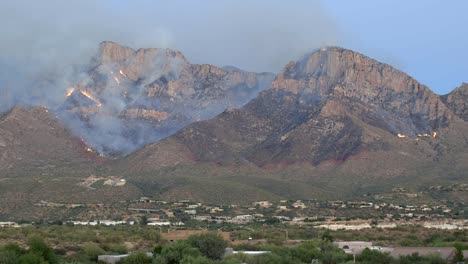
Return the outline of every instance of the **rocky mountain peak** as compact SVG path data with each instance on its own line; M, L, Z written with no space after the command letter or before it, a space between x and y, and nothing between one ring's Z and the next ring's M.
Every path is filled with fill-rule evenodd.
M100 42L99 51L90 64L92 68L97 67L101 73L109 74L109 72L113 75L126 78L135 81L152 76L156 73L161 74L168 74L179 75L180 72L187 69L190 64L181 52L169 49L155 48L141 48L137 50L109 41Z
M452 91L452 92L446 95L440 97L443 100L447 107L451 109L455 114L461 118L466 121L468 121L468 84L466 83L461 83L463 84Z
M378 123L388 123L383 128L394 133L398 131L403 131L413 136L424 131L433 130L447 125L449 120L454 118L453 112L446 108L439 98L431 90L403 72L398 70L387 64L379 62L357 52L337 47L321 48L297 61L289 63L271 85L274 89L322 100L333 100L332 106L340 106L342 111L336 111L336 107L329 106L324 109L329 113L344 113L358 105L368 113L374 113L372 119L379 119ZM394 116L394 120L389 120L387 116ZM346 105L350 105L347 111Z
M114 63L121 64L125 64L129 57L134 56L135 52L132 48L126 47L110 41L104 41L99 44L99 50L95 59L101 64L109 64Z
M299 91L317 93L324 96L329 94L337 84L353 84L353 86L359 87L362 92L373 89L375 90L383 87L392 89L398 92L404 92L412 85L414 80L411 77L387 64L379 62L364 55L354 51L337 47L327 47L315 51L303 57L297 61L288 63L273 85L278 88L291 88L291 83L294 92ZM330 89L322 89L325 85ZM293 81L300 81L295 83Z
M60 115L70 128L80 130L77 134L84 138L88 144L101 153L112 155L124 155L148 143L156 141L173 133L182 127L193 122L214 117L225 109L243 105L272 83L274 75L267 73L259 74L240 70L226 69L207 64L191 64L181 52L169 49L149 48L132 49L113 42L105 41L100 44L99 50L86 73L89 77L71 87L67 92L65 100L59 109ZM108 129L110 121L113 129ZM116 140L122 143L115 144Z

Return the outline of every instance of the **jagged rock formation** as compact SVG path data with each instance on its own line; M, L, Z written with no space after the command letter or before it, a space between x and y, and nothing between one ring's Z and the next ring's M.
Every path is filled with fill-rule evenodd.
M97 55L93 59L88 73L89 78L73 87L68 99L60 109L66 109L64 118L69 126L99 151L108 154L122 155L131 152L145 144L156 141L173 133L184 126L193 122L213 117L227 108L240 107L258 94L258 92L269 86L274 76L269 73L250 73L232 67L222 68L211 65L201 65L191 64L180 52L167 49L140 49L136 50L111 42L103 42ZM112 120L113 130L106 132L102 121L104 117ZM117 136L122 144L110 146L108 142ZM95 130L95 133L89 134L89 130ZM71 119L69 113L74 113Z
M179 52L156 49L133 50L113 43L105 42L87 74L90 79L77 84L68 91L63 105L54 111L70 130L64 129L59 121L44 108L16 108L0 117L0 215L21 211L21 216L31 214L32 205L42 200L60 203L110 203L146 196L157 196L163 199L188 199L218 203L249 202L267 199L341 199L361 197L365 193L379 193L397 186L415 189L443 183L466 183L468 175L468 124L466 120L466 84L446 96L438 96L403 72L352 51L334 47L317 50L298 61L289 63L267 88L256 95L270 75L247 73L234 68L190 64ZM79 183L92 174L119 177L127 181L120 190L106 186L93 192L82 188ZM101 152L118 155L131 154L115 160L98 157ZM140 147L167 135L172 135L155 143ZM256 97L243 106L243 101L252 96ZM215 118L197 122L219 113ZM456 197L466 201L464 193ZM31 208L24 208L24 203L31 203Z
M439 159L447 147L437 143L451 131L453 123L463 127L462 133L466 133L466 124L461 120L429 89L406 74L389 66L352 51L334 47L317 50L296 62L290 62L272 83L272 88L262 92L259 96L240 109L226 111L214 119L193 124L181 130L169 139L189 149L191 153L183 155L197 161L217 161L242 160L251 162L259 166L267 166L271 164L291 164L299 162L308 162L317 165L325 161L343 162L352 156L363 152L376 151L389 151L397 154L404 139L407 144L419 144L419 149L429 161ZM162 144L157 143L146 147L160 149ZM421 154L411 153L417 157ZM466 146L466 141L460 142Z
M464 82L461 86L455 89L450 93L440 97L444 101L448 108L449 108L457 115L461 118L466 121L468 121L468 84Z

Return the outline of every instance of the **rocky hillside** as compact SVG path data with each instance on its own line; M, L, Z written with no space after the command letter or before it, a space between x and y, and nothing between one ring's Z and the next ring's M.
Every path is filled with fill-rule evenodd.
M461 86L455 89L450 93L441 97L441 98L445 103L447 107L451 109L454 113L464 120L468 122L468 84L464 82Z
M203 65L191 64L180 52L167 49L158 49L154 48L134 50L112 42L102 42L98 53L91 62L87 76L83 81L70 88L67 99L59 112L70 128L85 139L88 144L99 152L111 155L124 155L148 143L156 141L173 133L187 124L213 117L227 108L240 107L254 97L262 90L270 85L274 75L267 73L255 73L247 72L231 67L220 68L212 65Z
M219 68L214 66L190 64L180 53L168 50L152 49L133 50L113 43L105 42L87 74L89 78L69 89L61 107L53 112L69 127L64 129L60 122L44 108L14 108L0 118L0 177L0 208L10 208L6 212L21 212L27 216L34 207L40 200L64 203L110 203L152 195L163 199L187 199L217 203L246 203L266 199L344 199L385 192L395 187L403 187L416 191L438 184L468 183L468 124L466 120L466 84L445 96L437 96L428 88L399 70L352 51L334 47L321 49L285 66L282 72L261 92L270 75L247 73L231 67ZM125 186L118 188L103 186L96 188L83 184L92 179L125 179ZM98 155L102 152L115 155L132 154L110 161ZM12 177L4 175L21 175L34 177ZM246 104L241 103L251 97L255 97ZM160 141L145 145L153 140Z
M342 161L362 151L388 150L395 141L410 140L422 144L439 141L442 136L439 132L444 131L454 122L466 125L430 90L402 72L355 52L339 48L330 48L317 51L296 62L289 63L273 82L272 88L263 92L243 108L226 111L214 119L189 126L170 138L189 148L194 159L202 161L220 161L228 159L245 159L261 166L270 163L290 163L306 161L316 164L326 160ZM149 147L159 148L158 144Z
M0 117L0 177L21 176L36 176L47 175L52 171L62 171L65 167L71 175L78 166L83 166L85 171L92 169L95 165L95 161L101 159L96 153L92 153L80 139L72 136L54 116L45 107L36 107L28 109L20 107L15 107Z
M468 124L447 107L442 100L429 89L401 71L350 50L332 47L315 51L296 62L289 63L273 82L271 88L264 91L242 108L225 111L213 119L192 124L160 142L146 146L121 161L121 170L134 173L135 181L144 182L147 188L161 186L162 182L178 182L164 187L168 194L206 198L206 194L197 192L197 188L210 189L203 192L224 193L242 199L252 196L251 187L274 197L302 198L309 197L339 197L360 195L364 192L387 189L393 186L422 186L439 181L467 181L468 137ZM217 181L228 181L230 187L214 186ZM199 182L200 186L195 189L182 182ZM186 178L188 174L194 174L192 178Z

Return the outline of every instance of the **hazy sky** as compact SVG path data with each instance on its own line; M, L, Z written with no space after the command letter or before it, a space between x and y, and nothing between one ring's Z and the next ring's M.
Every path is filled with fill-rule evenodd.
M7 82L11 90L0 87L1 97L19 98L30 94L30 90L18 88L21 84L26 87L24 79L45 71L64 77L56 89L66 89L66 83L73 82L74 66L87 63L101 40L112 40L135 48L144 47L167 47L181 50L192 62L235 66L248 70L278 72L288 61L296 59L303 54L324 45L336 45L356 50L374 58L388 63L405 71L438 93L447 93L464 81L468 82L468 15L468 1L462 0L443 1L429 0L376 0L272 1L211 0L207 1L134 1L86 0L64 1L6 0L0 2L0 82ZM11 79L16 73L21 81ZM62 97L64 91L58 91Z

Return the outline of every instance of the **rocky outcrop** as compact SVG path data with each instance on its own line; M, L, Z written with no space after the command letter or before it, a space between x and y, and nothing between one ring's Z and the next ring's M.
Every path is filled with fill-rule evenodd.
M123 114L122 114L124 118L137 119L151 119L159 122L165 120L169 117L169 113L159 111L155 110L137 109L126 109Z
M449 108L458 116L462 119L466 121L468 121L468 84L464 82L461 86L455 89L450 93L446 95L441 96L441 98L444 102L448 108Z
M100 44L99 53L94 57L87 73L88 77L73 87L74 91L69 94L64 104L58 109L59 115L76 134L86 139L89 144L100 152L110 155L125 155L147 144L168 136L184 126L193 122L211 118L228 108L240 107L270 85L274 77L271 73L250 73L232 67L222 68L206 64L202 65L192 64L179 51L152 48L136 50L107 41ZM112 138L118 137L121 144L109 145L115 142Z
M325 161L342 162L359 153L371 151L395 151L401 147L402 139L419 142L426 159L437 159L446 148L439 141L440 131L451 130L450 125L454 122L466 126L432 91L406 74L386 64L381 63L353 51L335 47L319 49L298 61L289 63L273 82L271 89L261 92L259 96L238 110L225 111L214 119L193 124L181 130L171 138L191 150L195 160L221 162L231 160L240 160L252 162L260 166L271 164L291 164L299 162L305 162L317 165Z
M374 121L381 123L384 119L388 126L383 128L395 133L404 133L414 137L418 134L443 127L454 117L453 113L443 105L438 97L428 88L404 73L386 64L380 63L361 54L341 48L332 47L319 50L298 61L288 64L272 85L276 89L281 89L296 94L314 95L322 99L331 98L340 98L366 105L366 111L375 113L374 119L383 119Z

